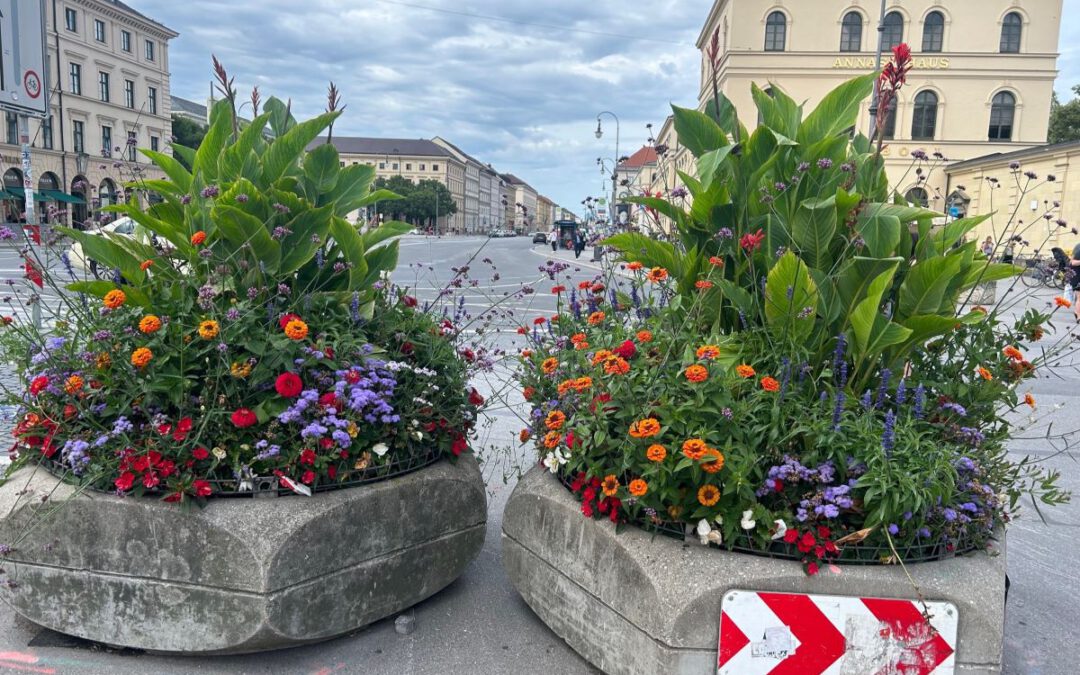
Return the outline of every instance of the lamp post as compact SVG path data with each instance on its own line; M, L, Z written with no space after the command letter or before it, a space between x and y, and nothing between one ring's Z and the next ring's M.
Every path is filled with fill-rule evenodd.
M601 123L601 117L604 115L609 115L615 120L616 126L616 135L614 161L612 172L612 200L609 206L609 222L614 226L614 214L617 186L617 170L619 154L620 125L618 116L609 111L603 111L597 114L597 128L595 134L597 139L602 138L603 134Z

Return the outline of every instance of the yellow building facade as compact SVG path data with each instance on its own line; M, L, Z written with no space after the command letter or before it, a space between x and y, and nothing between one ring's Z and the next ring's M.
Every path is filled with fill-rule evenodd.
M944 212L948 194L946 173L938 171L921 183L912 170L911 152L919 149L956 161L1025 149L1045 144L1057 62L1062 0L887 0L882 38L887 59L891 45L905 41L913 51L914 67L887 124L887 169L894 188L911 200ZM778 88L811 110L826 93L850 78L875 70L882 5L876 0L716 0L696 43L702 55L698 104L702 111L711 96L714 71L719 89L734 103L748 129L756 126L756 111L750 91L753 82L763 89ZM684 152L669 144L665 167L658 173L672 186L675 165L685 164ZM857 128L862 134L871 135L870 101L866 102ZM714 63L707 53L715 37L718 53ZM662 129L657 142L667 138Z

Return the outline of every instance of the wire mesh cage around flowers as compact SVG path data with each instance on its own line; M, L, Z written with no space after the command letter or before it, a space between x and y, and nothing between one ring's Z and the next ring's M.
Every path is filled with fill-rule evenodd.
M368 467L353 474L357 477L348 480L317 485L310 489L312 493L320 493L372 484L409 474L432 465L444 457L444 453L437 448L428 448L420 452L411 452L401 458L394 459L384 464ZM260 498L289 496L299 494L282 484L276 475L248 477L244 479L208 479L211 489L210 498ZM63 480L78 479L67 465L53 459L43 459L42 466L52 474ZM100 493L115 494L116 490L106 482L90 479L85 482L85 488ZM156 487L144 490L143 496L162 496L167 492Z

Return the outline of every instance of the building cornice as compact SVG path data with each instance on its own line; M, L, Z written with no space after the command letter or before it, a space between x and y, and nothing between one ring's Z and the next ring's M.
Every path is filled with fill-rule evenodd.
M165 41L178 37L178 33L161 24L135 13L127 11L118 6L108 3L103 3L96 0L68 0L68 2L99 13L112 19L136 26L149 35Z

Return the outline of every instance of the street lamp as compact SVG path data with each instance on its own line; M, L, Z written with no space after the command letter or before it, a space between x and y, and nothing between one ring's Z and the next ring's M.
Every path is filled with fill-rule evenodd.
M617 170L619 154L620 124L618 116L609 111L603 111L597 114L597 128L595 134L597 139L602 138L603 134L601 123L601 117L604 115L609 115L615 120L616 126L615 157L614 168L612 170L612 200L609 209L610 222L614 225L614 220L613 216L614 212L616 198L617 184Z

